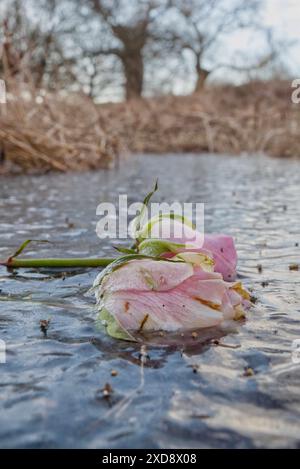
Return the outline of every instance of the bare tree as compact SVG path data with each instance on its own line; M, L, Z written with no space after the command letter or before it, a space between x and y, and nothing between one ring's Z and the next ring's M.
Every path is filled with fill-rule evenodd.
M0 72L27 81L31 80L36 87L59 88L82 90L94 99L109 95L114 99L119 99L121 86L127 99L138 98L143 92L157 94L164 92L173 92L179 81L179 93L186 82L186 75L193 65L192 75L196 77L195 91L200 91L211 74L222 68L244 73L258 71L267 66L279 52L273 45L270 33L259 25L260 0L40 0L1 0L9 5L3 16L0 3L0 56ZM251 30L257 35L259 31L267 37L265 50L260 53L256 50L251 61L250 50L230 58L231 42L225 55L226 39L238 30Z
M157 40L153 26L158 16L167 2L163 0L158 1L152 0L137 0L131 3L120 0L113 0L109 1L101 0L90 0L89 4L94 14L98 15L100 21L98 38L102 46L93 48L93 54L97 55L114 56L118 58L122 65L124 76L124 82L125 96L127 100L141 96L144 84L145 62L145 49L153 42Z
M226 36L240 29L250 28L261 29L258 20L258 15L260 10L261 4L258 0L233 0L229 2L224 0L171 0L172 7L176 14L174 23L170 26L170 35L173 30L173 37L174 49L178 51L189 51L194 60L196 77L195 92L201 91L207 79L211 73L222 67L227 68L233 67L237 70L244 71L255 68L261 68L267 64L274 56L274 50L259 58L256 63L247 66L243 64L238 65L224 62L220 45ZM209 56L214 56L211 65L207 65Z
M37 21L31 18L27 10L28 2L17 0L12 0L8 5L0 19L2 26L2 33L0 39L0 69L7 79L14 77L26 82L31 82L38 88L45 86L50 88L65 80L70 71L70 61L64 55L64 50L63 45L59 39L61 31L62 18L59 19L57 12L59 2L56 0L47 0L39 4L40 11L37 7L34 14L38 16L42 11L44 21L41 20Z

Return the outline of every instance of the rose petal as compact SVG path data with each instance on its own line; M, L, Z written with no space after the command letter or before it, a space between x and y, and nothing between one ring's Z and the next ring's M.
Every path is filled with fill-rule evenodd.
M223 314L213 309L197 300L188 296L183 292L173 289L172 291L164 292L135 292L129 291L117 292L107 296L103 302L103 306L114 315L117 320L125 330L160 330L171 331L207 327L211 327L220 324L223 318Z
M203 247L212 253L215 264L215 271L220 272L223 276L224 280L232 281L236 278L237 255L235 247L233 237L221 234L209 234L205 235Z
M133 290L147 291L151 290L162 291L169 290L182 282L193 274L193 267L191 264L182 262L172 262L148 260L131 261L113 272L105 278L102 283L102 289L111 292L130 289Z

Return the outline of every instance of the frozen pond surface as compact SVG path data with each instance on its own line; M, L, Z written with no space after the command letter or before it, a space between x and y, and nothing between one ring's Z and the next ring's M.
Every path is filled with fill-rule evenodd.
M300 447L300 364L292 360L291 348L293 340L300 339L300 273L289 269L290 264L300 263L300 180L299 161L270 159L265 157L171 156L134 157L119 169L108 172L0 179L0 258L6 258L26 238L50 239L53 243L29 247L28 254L40 257L110 255L115 253L110 241L100 241L95 235L96 207L101 201L116 201L118 193L127 193L129 202L139 201L152 186L156 176L160 177L160 190L157 200L205 202L206 230L231 234L236 238L239 257L239 276L258 299L245 324L239 324L219 341L227 347L211 343L209 335L168 347L148 347L149 358L144 371L144 387L137 393L141 378L139 355L140 346L110 339L97 328L94 299L86 294L96 274L95 270L66 272L23 270L12 272L0 267L0 338L7 343L6 364L0 364L0 447L121 447L173 448L230 447L241 448L264 447ZM111 400L103 399L101 390L109 382L114 391ZM39 321L51 318L47 338L40 332ZM243 376L245 367L253 368L254 376ZM111 370L117 370L117 376L111 376Z

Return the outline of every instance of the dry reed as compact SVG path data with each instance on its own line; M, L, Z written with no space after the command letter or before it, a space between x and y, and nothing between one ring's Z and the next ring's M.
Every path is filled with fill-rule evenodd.
M28 172L43 172L51 170L65 171L70 170L80 170L112 167L116 162L120 149L120 141L117 135L106 128L96 105L87 97L76 94L63 97L58 94L49 93L42 95L31 88L22 88L15 86L9 86L7 105L1 105L0 124L0 147L6 168Z
M200 93L189 96L176 97L172 96L143 100L104 106L101 111L111 123L118 134L132 152L148 152L153 153L176 152L208 152L233 154L262 152L275 156L300 156L300 105L292 104L291 99L291 83L284 81L273 81L269 82L253 82L239 87L227 86L209 87Z
M228 86L210 87L195 95L183 97L168 96L159 98L144 99L114 104L96 105L87 97L76 94L62 97L59 93L42 96L31 88L26 90L11 86L9 90L11 98L6 106L0 105L0 147L8 169L17 168L23 171L80 170L112 167L116 162L119 154L127 149L131 152L167 153L174 152L209 152L234 154L263 152L276 156L300 156L300 105L292 104L290 83L282 81L254 82L238 87Z

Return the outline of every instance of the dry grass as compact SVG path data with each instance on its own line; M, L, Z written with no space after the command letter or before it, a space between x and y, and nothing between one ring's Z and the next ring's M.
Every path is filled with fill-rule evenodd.
M289 82L252 83L239 87L225 87L209 88L200 94L184 97L169 96L161 98L145 99L124 103L96 106L89 98L77 95L62 98L52 94L43 99L42 103L36 102L36 93L31 92L32 100L24 100L16 89L12 89L14 98L6 107L0 106L0 147L4 149L6 168L18 168L23 171L80 170L110 167L117 161L118 155L126 149L132 152L150 152L154 153L175 152L209 152L238 154L244 152L263 152L276 156L300 156L300 105L291 104L291 88Z
M293 105L291 101L291 87L290 82L281 81L267 82L255 82L239 87L228 86L213 88L208 88L200 94L183 97L166 97L105 106L102 112L114 127L118 134L132 152L151 152L155 153L172 152L210 152L236 154L244 152L263 152L276 156L300 156L300 105Z
M5 166L7 170L14 170L42 172L53 170L61 171L106 168L114 165L120 150L120 139L111 131L107 130L95 104L89 99L83 96L75 95L63 98L52 94L42 98L31 89L26 89L26 99L23 91L10 87L10 94L13 98L9 100L6 106L1 105L0 126L0 148L5 160Z

